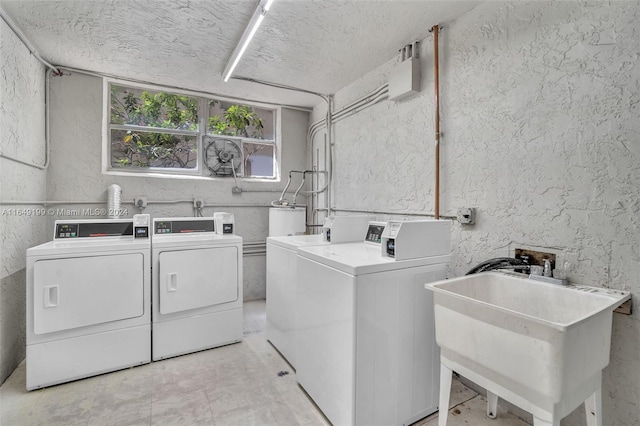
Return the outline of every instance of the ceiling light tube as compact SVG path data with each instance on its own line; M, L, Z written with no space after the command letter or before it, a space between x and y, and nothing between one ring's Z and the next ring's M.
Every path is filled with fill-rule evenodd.
M259 2L239 42L236 46L223 72L224 83L228 81L243 55L270 7L274 0L266 0L263 7L263 1Z

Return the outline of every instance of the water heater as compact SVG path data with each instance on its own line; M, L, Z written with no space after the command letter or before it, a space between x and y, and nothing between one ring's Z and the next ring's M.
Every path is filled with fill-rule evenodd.
M269 210L269 237L280 236L303 235L306 233L306 212L305 208L294 208L284 207L280 208L274 207Z

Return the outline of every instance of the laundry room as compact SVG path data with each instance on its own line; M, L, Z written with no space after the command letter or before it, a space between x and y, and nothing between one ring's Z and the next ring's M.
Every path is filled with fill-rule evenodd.
M270 0L158 1L0 0L0 384L0 424L274 424L561 425L640 426L640 324L636 310L640 285L640 1L552 1Z

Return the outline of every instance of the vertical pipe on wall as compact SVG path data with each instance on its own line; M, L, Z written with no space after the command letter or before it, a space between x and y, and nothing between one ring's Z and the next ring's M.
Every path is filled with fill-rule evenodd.
M328 215L331 215L332 207L332 195L333 173L333 154L332 131L332 119L333 99L333 95L329 95L327 98L326 130L326 143L328 147L328 154L329 158L328 165L328 184L327 191L328 205L326 206L328 209Z
M438 41L439 25L435 25L431 28L434 35L434 84L435 118L435 192L434 213L435 219L439 219L440 203L440 122L439 99L439 60Z

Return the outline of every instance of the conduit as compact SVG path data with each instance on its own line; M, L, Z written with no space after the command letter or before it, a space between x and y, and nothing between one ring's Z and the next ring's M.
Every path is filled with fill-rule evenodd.
M17 163L41 170L45 170L48 168L50 160L50 84L50 76L53 71L50 69L45 72L45 149L45 154L44 163L41 165L33 163L10 156L0 152L0 157Z
M431 30L434 35L434 91L435 113L435 187L434 191L435 195L434 208L434 218L439 220L440 216L440 136L440 122L439 99L439 58L438 41L439 25L434 25Z
M20 41L29 51L31 55L48 69L45 74L45 157L43 165L36 164L13 157L0 152L0 157L8 160L41 170L46 170L49 164L50 158L49 103L49 82L51 73L55 73L56 75L60 75L60 70L47 61L43 59L39 52L35 49L24 35L4 11L0 7L0 17L7 25Z
M243 243L243 256L251 256L266 255L266 241L260 241L258 242L249 242Z
M45 66L54 72L59 73L59 70L53 65L44 59L42 57L36 49L32 47L28 40L2 8L0 8L0 16L2 19L9 27L12 31L35 58Z
M340 212L357 213L378 214L382 215L405 216L433 217L435 217L435 213L415 212L410 212L404 211L400 212L396 211L374 210L351 209L347 208L334 208L333 211ZM457 216L438 216L442 219L448 219L457 220Z
M40 205L44 206L53 205L82 205L105 204L104 200L83 201L69 200L52 201L54 200L38 201L6 200L8 201L0 201L0 205L12 205L21 206ZM268 204L208 204L204 203L203 207L218 208L269 208L272 206ZM156 201L152 200L147 201L148 205L153 204L181 204L179 203L193 204L193 199L188 200L160 200ZM132 201L125 201L121 200L121 204L132 205L136 204Z
M317 121L310 126L307 135L307 144L312 150L313 144L313 139L319 131L326 127L325 146L328 146L328 151L325 160L327 164L328 174L326 185L322 190L327 189L327 207L326 211L330 214L332 209L331 206L331 184L333 175L332 171L333 167L333 145L331 132L332 130L332 125L354 114L372 106L388 98L388 84L384 84L368 94L348 104L337 111L332 112L333 104L333 96L328 96L327 105L327 113L325 119ZM320 209L314 209L314 216L315 210L320 211Z

